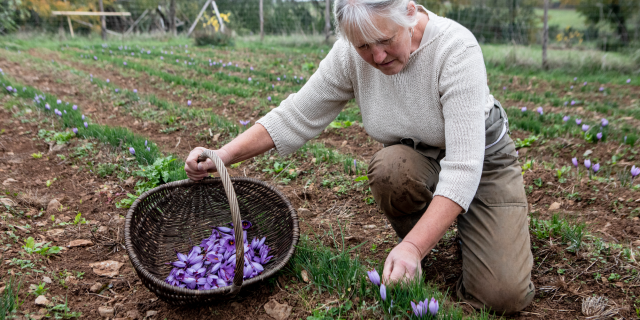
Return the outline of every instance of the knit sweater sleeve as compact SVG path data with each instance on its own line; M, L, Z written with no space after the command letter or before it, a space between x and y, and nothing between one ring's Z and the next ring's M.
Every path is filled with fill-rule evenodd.
M349 49L345 43L339 40L321 62L317 71L312 75L307 83L296 93L289 95L279 106L257 121L265 127L274 142L279 154L284 155L292 153L309 140L321 133L337 116L348 101L354 97L354 93L351 79L346 75L354 68L349 62Z
M461 206L466 213L477 190L481 177L484 157L485 135L484 116L485 92L487 84L486 71L480 47L476 44L467 46L464 50L448 59L441 74L439 83L440 99L442 105L445 125L446 157L441 160L441 170L435 194L446 197Z

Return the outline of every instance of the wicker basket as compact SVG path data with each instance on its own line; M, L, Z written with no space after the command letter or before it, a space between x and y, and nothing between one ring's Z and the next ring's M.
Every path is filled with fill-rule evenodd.
M241 287L257 283L273 275L286 264L292 255L299 236L298 219L295 211L286 197L275 188L259 180L247 178L230 178L223 164L213 151L207 150L201 156L200 161L210 158L215 162L222 178L207 178L201 181L183 180L165 184L142 194L132 205L126 217L125 236L127 252L135 269L143 284L161 299L171 304L178 305L200 304L231 297L238 293ZM203 239L210 236L214 226L226 225L233 221L236 240L236 270L233 284L227 287L210 290L194 290L172 286L164 281L173 267L167 263L176 260L176 251L186 253ZM252 221L254 226L248 230L248 239L266 236L266 242L272 249L270 253L274 257L264 267L263 274L242 282L244 260L241 219Z

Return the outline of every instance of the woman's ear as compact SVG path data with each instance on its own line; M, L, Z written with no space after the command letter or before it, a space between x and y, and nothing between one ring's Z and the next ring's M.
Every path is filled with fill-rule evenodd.
M410 1L407 6L407 15L411 17L417 14L417 9L416 5L414 1Z

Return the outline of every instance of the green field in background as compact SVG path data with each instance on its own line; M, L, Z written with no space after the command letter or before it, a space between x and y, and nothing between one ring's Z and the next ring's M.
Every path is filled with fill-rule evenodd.
M584 19L578 12L573 9L550 9L548 13L549 15L549 25L557 25L563 29L568 26L579 29L583 29L587 27L586 26ZM536 15L543 16L543 9L535 9Z

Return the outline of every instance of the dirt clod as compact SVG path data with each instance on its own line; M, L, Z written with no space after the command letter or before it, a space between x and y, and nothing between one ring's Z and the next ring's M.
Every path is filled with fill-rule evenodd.
M288 303L281 304L276 301L272 299L267 303L265 304L264 308L267 314L273 318L277 320L283 320L288 318L292 311L292 307L287 304Z
M115 308L102 306L98 308L98 313L99 311L100 316L107 318L109 317L113 317L115 312L114 309Z
M148 317L152 317L156 315L157 315L158 312L154 310L151 310L147 311L146 315L147 319Z
M70 242L69 241L68 247L72 248L73 247L93 246L93 242L89 240L83 239L78 239Z
M62 206L60 202L56 199L53 199L48 203L47 208L47 214L55 215L55 214L59 212L60 207Z
M102 288L103 284L98 282L95 283L95 284L91 286L90 291L90 292L95 293L97 292Z

